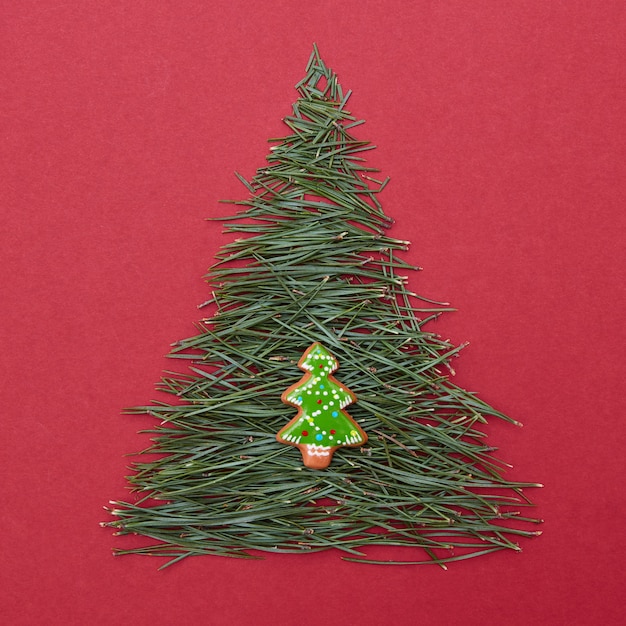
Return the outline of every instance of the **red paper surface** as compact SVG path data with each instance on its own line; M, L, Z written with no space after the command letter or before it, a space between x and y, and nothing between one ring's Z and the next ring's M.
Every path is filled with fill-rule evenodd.
M625 15L623 2L379 1L71 1L5 2L0 10L1 288L2 479L0 612L6 624L508 624L623 624L624 276ZM224 239L217 224L202 221L227 210L217 200L247 196L232 171L249 176L266 161L267 138L282 134L281 117L288 113L314 41L347 90L354 90L349 109L368 122L358 132L379 146L367 161L393 178L380 200L397 222L391 234L414 242L406 258L426 269L410 278L414 291L450 302L460 310L436 322L442 336L471 343L457 362L457 382L525 424L524 429L493 422L486 430L500 457L515 465L507 477L546 483L532 495L545 522L541 539L522 542L523 554L501 553L440 568L366 566L344 563L335 553L269 557L257 562L204 557L158 572L159 559L111 557L112 531L99 527L108 499L125 497L126 455L147 443L136 431L151 426L150 418L120 416L122 408L150 401L170 343L193 333L199 304L209 297L202 276Z

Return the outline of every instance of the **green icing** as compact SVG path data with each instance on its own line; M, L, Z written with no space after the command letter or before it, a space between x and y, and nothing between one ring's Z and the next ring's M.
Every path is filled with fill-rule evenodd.
M338 367L337 359L321 345L316 343L305 352L298 366L309 373L297 384L289 388L282 396L283 401L300 408L299 415L279 432L279 437L287 443L294 445L307 444L329 447L359 445L365 441L361 430L343 408L356 400L355 396L346 388L337 382L331 375Z

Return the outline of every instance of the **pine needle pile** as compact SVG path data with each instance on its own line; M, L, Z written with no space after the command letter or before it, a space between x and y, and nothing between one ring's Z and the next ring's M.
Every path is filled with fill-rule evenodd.
M348 98L315 47L303 79L296 85L299 97L285 121L289 135L272 141L268 162L249 182L240 177L250 193L233 217L224 218L227 231L243 235L223 246L208 276L214 288L210 302L216 313L198 324L198 334L174 345L170 357L185 360L184 373L167 372L158 388L174 396L171 403L158 401L130 412L148 413L161 421L151 432L153 444L135 464L129 480L136 496L131 502L115 502L111 511L116 520L104 523L122 534L137 534L150 539L144 547L116 552L166 556L169 564L195 554L258 558L262 552L301 552L339 549L345 558L361 562L449 562L505 549L520 550L516 539L538 534L521 513L530 503L521 490L537 484L506 481L501 475L506 465L496 460L479 427L489 416L515 422L450 381L450 361L461 350L427 329L428 322L449 308L409 292L405 271L412 269L398 255L409 243L386 235L391 222L376 198L388 180L377 180L362 155L374 146L351 135L351 129L361 123L346 110ZM341 381L359 398L349 412L370 438L364 447L339 450L326 470L304 468L298 449L276 442L276 433L293 418L294 409L281 403L281 393L302 376L296 362L313 342L320 342L339 359ZM416 557L399 561L391 550L368 552L374 546L411 546Z

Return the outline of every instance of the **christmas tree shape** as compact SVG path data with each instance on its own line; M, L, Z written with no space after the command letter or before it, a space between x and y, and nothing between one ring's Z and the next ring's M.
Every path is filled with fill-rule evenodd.
M367 440L367 436L362 429L343 408L348 405L356 402L356 397L350 390L342 386L332 375L337 369L339 365L336 358L319 342L315 342L305 352L297 365L307 373L300 382L287 389L281 396L282 400L298 409L298 413L277 435L277 440L301 449L304 465L313 469L322 469L328 466L336 449L346 446L362 446Z
M386 234L392 223L377 198L388 180L379 180L362 155L374 146L352 134L361 122L347 111L348 95L314 48L291 115L284 118L288 135L273 140L267 162L250 181L239 176L250 195L234 203L239 212L224 219L227 232L241 235L223 246L208 275L213 291L196 335L173 344L170 356L186 366L165 375L157 388L169 395L128 412L149 414L160 421L150 431L153 443L135 463L129 480L134 496L109 507L114 519L106 523L120 534L144 537L142 544L132 543L115 552L166 556L170 562L201 554L257 558L262 552L298 552L339 549L346 558L364 562L397 560L440 564L505 549L519 550L518 539L539 534L521 510L531 504L522 490L537 484L508 481L502 475L507 466L495 458L481 428L490 417L516 422L453 383L451 361L461 350L430 330L433 320L450 308L409 291L407 275L413 268L397 256L409 243ZM297 450L276 440L277 431L294 438L294 432L281 430L293 415L293 408L280 401L286 386L298 376L297 362L310 345L323 344L341 363L341 384L359 397L350 410L359 437L370 436L365 446L342 449L325 470L303 467Z

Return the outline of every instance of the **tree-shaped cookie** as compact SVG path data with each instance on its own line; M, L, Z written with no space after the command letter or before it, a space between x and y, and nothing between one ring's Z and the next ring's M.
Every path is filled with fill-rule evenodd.
M299 413L276 435L279 442L298 447L302 453L304 465L314 469L322 469L328 466L336 449L346 446L359 446L367 442L367 435L347 412L342 409L346 406L355 402L356 398L350 390L340 384L331 374L338 369L338 361L324 346L316 342L305 351L297 366L307 373L300 381L287 389L281 396L282 401L297 408Z

